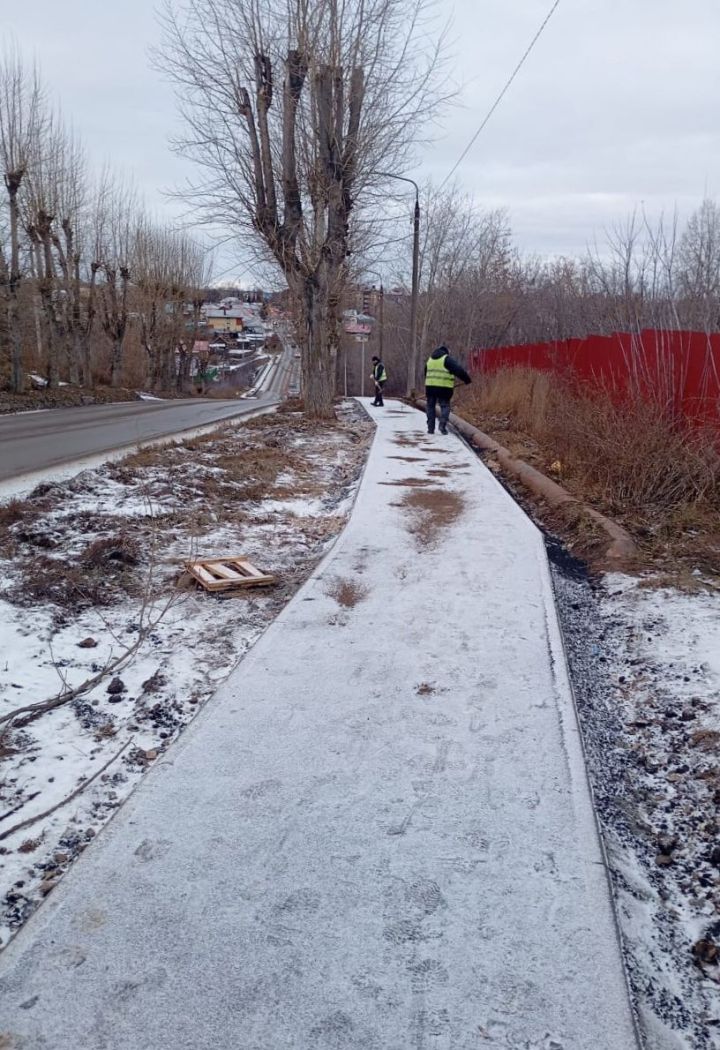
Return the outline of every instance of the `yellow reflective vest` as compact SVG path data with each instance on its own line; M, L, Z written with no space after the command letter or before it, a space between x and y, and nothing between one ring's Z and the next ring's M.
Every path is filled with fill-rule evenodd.
M445 363L447 355L438 358L430 357L427 362L426 367L426 373L425 386L454 388L455 378L445 367Z

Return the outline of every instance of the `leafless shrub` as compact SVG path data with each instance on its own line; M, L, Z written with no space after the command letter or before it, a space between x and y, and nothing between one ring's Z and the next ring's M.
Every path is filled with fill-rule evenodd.
M662 545L679 556L698 557L710 571L720 571L720 450L717 434L678 425L654 401L638 396L615 397L599 389L586 389L557 377L527 369L506 369L491 375L461 394L459 412L505 443L507 430L528 436L537 445L541 469L559 473L561 481L574 492L622 520L647 545Z

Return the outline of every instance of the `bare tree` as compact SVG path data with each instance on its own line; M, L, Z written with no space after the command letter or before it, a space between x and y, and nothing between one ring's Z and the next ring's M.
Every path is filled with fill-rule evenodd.
M715 201L706 199L690 217L680 240L678 256L680 294L692 308L690 320L693 326L705 332L716 330L720 321L720 208Z
M140 323L142 344L146 352L149 384L155 390L183 389L188 380L193 345L200 319L200 310L203 298L201 290L207 282L207 252L186 234L168 227L159 226L144 218L138 225L135 237L135 264L134 279Z
M21 279L21 248L20 193L23 182L33 165L33 152L40 143L44 118L44 98L36 69L28 72L15 50L7 50L0 57L0 165L7 194L9 214L9 256L0 267L0 278L6 291L7 332L11 341L11 388L16 392L22 392L24 385L24 374L18 296Z
M110 371L110 382L113 387L121 386L124 349L130 316L130 288L138 211L137 199L133 190L114 181L105 173L101 181L97 203L94 259L92 264L101 278L97 286L99 304L98 313L101 326L111 344Z
M430 0L213 0L191 0L175 5L168 0L163 18L165 43L158 61L178 88L186 131L176 147L204 168L204 177L185 194L210 222L232 223L241 232L252 230L285 277L300 318L305 401L308 413L320 417L332 414L340 305L347 276L346 260L354 247L353 217L364 191L382 178L374 172L403 170L415 130L432 106L435 116L442 101L436 86L440 41L432 43L427 22Z

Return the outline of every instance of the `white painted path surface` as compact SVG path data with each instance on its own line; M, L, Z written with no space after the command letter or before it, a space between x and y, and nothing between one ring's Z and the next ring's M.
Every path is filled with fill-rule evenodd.
M21 1050L485 1050L631 1050L636 1045L609 896L585 775L540 534L456 437L424 436L421 415L389 404L384 410L352 520L328 560L258 643L181 741L167 755L0 958L1 1046ZM402 501L429 486L394 484L416 478L458 495L459 514L434 533ZM343 608L333 596L342 580L358 585L357 604ZM445 519L452 519L453 507L443 495Z

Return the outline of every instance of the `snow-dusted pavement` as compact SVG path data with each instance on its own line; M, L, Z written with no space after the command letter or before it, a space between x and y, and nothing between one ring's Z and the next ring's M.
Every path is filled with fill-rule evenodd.
M631 1050L636 1044L603 860L591 806L543 545L538 532L473 455L455 437L424 437L421 415L390 403L377 416L379 427L353 516L336 547L177 744L162 760L0 958L0 1045L25 1050L286 1050L461 1050L485 1046L513 1050Z

